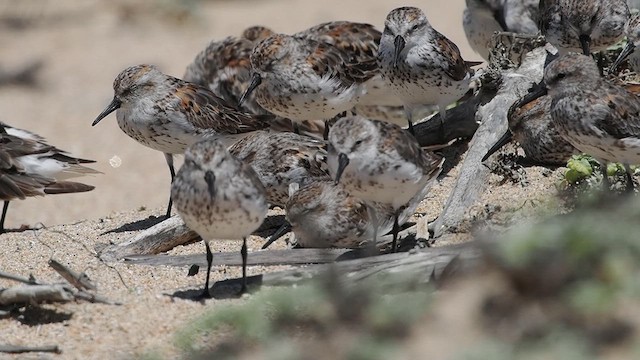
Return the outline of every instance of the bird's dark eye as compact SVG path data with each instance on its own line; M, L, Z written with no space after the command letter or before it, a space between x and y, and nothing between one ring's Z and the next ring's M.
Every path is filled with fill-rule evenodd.
M357 140L354 144L354 148L356 148L360 146L362 144L363 140Z
M566 77L566 74L562 73L560 73L557 75L557 79L562 79Z
M419 28L419 24L416 24L412 26L410 30L411 32L415 31Z

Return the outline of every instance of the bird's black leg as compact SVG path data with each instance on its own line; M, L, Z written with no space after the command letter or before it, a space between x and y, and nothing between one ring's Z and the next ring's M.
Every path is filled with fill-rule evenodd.
M397 250L397 241L399 229L399 217L400 209L399 209L394 212L394 222L392 231L393 235L392 247L392 251L394 254Z
M210 272L211 270L213 257L208 241L205 241L206 251L207 267L207 271L205 285L203 292L201 296L203 298L210 298L211 296L209 290Z
M171 177L171 183L173 183L175 176L175 171L173 161L173 155L168 153L164 153L167 164L168 165ZM172 202L171 195L168 204L167 211L165 215L165 218L169 218L171 215L172 206Z
M602 182L603 190L606 192L610 191L610 185L607 172L607 163L605 162L601 162L601 167L603 179Z
M241 248L242 266L242 287L239 294L243 294L248 291L247 290L247 278L246 274L247 260L248 255L247 250L247 246L246 237L244 237L243 240L243 244Z
M5 233L5 229L4 226L6 215L10 201L4 201L3 209L0 221L0 234Z

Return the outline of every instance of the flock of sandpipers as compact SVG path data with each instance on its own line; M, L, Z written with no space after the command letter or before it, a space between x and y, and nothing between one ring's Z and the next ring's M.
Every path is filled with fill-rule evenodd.
M375 240L377 233L393 232L391 251L396 251L398 228L412 215L441 171L443 157L421 148L415 138L413 125L426 105L439 107L439 121L445 121L446 107L466 95L478 74L463 60L457 46L431 26L422 10L411 6L391 9L385 20L383 33L370 24L339 21L324 23L291 35L279 34L261 26L250 27L239 36L211 42L188 67L182 80L165 74L153 65L136 65L123 70L113 82L114 99L94 121L93 126L114 111L120 129L139 143L164 153L173 182L166 217L174 207L187 226L199 233L206 244L208 268L203 296L208 296L212 254L208 242L213 239L243 239L242 251L244 287L246 291L246 238L261 225L270 205L284 208L297 242L304 247L361 247ZM560 164L575 152L585 152L604 162L640 163L640 99L633 93L601 76L602 71L590 55L628 37L627 47L608 71L610 75L628 56L628 65L635 70L640 66L640 56L632 51L640 38L639 21L623 0L480 0L468 0L463 23L468 40L475 51L488 60L493 32L542 33L559 54L544 70L544 82L510 109L510 129L492 151L512 137L524 144L523 135L536 138L524 152L538 162ZM1 226L10 200L36 195L88 191L93 187L65 180L69 177L97 172L83 165L92 161L72 157L33 134L4 124L0 133L0 193L5 203ZM173 164L174 154L184 154L184 164L176 174ZM629 169L629 189L634 189Z

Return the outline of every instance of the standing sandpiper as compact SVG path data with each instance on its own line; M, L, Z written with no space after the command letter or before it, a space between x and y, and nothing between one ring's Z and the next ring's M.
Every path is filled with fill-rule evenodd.
M557 48L562 55L571 52L581 52L586 55L602 50L618 42L623 37L625 25L630 15L628 6L624 0L540 0L540 29L546 40Z
M150 65L136 65L123 70L116 78L113 85L115 96L107 107L93 122L92 127L115 110L118 124L122 131L138 142L155 150L163 152L173 181L175 174L173 163L173 154L183 154L188 146L204 138L216 138L221 140L228 146L252 131L268 127L271 115L253 115L240 112L205 88L162 73L157 67ZM172 202L170 198L166 214L167 219L171 214Z
M413 134L413 116L416 109L426 105L435 105L439 107L441 121L445 118L446 107L460 98L468 91L472 76L469 66L462 58L457 46L431 26L422 10L414 7L403 7L392 10L387 16L378 54L378 61L383 77L387 84L404 103L410 130Z
M178 172L171 188L171 196L176 206L177 211L187 226L198 233L205 242L207 257L207 275L202 297L209 297L209 280L213 256L209 244L211 239L243 239L241 251L243 280L241 294L247 290L246 279L247 253L246 237L255 231L262 223L268 210L264 187L251 167L230 155L223 143L214 139L205 139L194 144L186 150L184 163Z

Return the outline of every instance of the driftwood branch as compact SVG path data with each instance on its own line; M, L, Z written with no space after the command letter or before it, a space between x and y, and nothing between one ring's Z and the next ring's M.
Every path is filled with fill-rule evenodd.
M506 71L501 74L502 84L498 92L488 104L479 107L476 116L481 123L471 142L463 163L456 183L446 203L443 211L434 224L434 236L439 237L445 232L457 232L465 220L468 210L485 191L489 169L481 163L481 159L487 151L507 129L507 112L510 106L521 96L526 94L532 83L541 81L546 52L545 48L539 48L527 54L522 64L516 71ZM418 234L426 233L427 224L421 219Z
M50 285L38 285L18 286L0 290L0 304L4 305L20 303L31 303L54 302L65 302L72 301L74 298L73 291L64 285L58 284L52 284Z
M19 282L31 285L35 285L40 284L33 278L27 278L22 276L16 275L11 274L3 272L0 272L0 278L2 278Z
M61 353L61 351L58 345L53 345L37 346L33 347L29 346L11 345L0 345L0 353L11 353L16 354L20 353L37 352Z
M330 264L320 264L296 269L253 276L248 278L250 286L289 286L299 284L322 275L330 269L334 273L341 274L342 282L353 283L373 279L382 286L388 285L392 287L398 276L407 277L418 283L427 283L435 278L439 278L452 260L456 259L456 266L460 269L468 269L476 265L480 258L480 251L473 243L468 244L418 250L409 252L388 254L338 262ZM214 287L240 286L242 279L230 279L215 283Z
M73 286L80 290L86 289L91 290L96 290L95 284L93 284L85 273L79 273L72 270L53 259L50 259L48 263L50 267L51 267Z
M174 216L155 225L148 229L141 231L132 238L124 242L106 247L100 254L100 258L106 261L115 261L132 254L140 255L147 254L156 254L170 250L176 246L183 245L197 241L201 239L197 233L189 229L182 221L179 216Z

